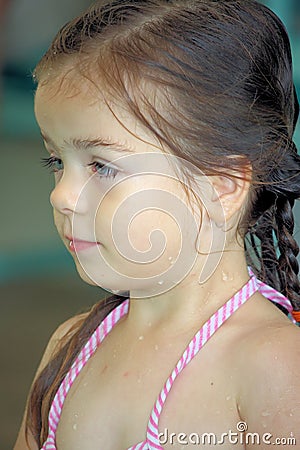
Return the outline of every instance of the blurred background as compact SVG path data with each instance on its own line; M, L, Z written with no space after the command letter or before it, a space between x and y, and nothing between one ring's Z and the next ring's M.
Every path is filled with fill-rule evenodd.
M53 182L51 174L40 166L40 158L45 155L33 113L33 98L34 86L31 79L31 73L37 62L47 48L59 27L92 3L88 0L0 0L0 147L1 151L0 180L1 217L0 222L0 365L0 450L12 449L20 423L30 383L46 344L55 328L67 318L86 309L106 294L101 289L86 286L77 275L70 257L59 240L53 225L51 209L48 198ZM294 59L295 81L300 95L300 2L296 0L268 0L264 2L279 15L285 24L291 37ZM296 236L299 243L300 207L296 205ZM300 126L298 126L295 139L300 148Z

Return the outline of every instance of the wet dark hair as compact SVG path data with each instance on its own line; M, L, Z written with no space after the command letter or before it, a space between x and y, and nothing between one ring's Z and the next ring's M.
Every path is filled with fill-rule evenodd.
M63 79L66 71L89 80L96 86L100 83L107 95L121 103L171 152L207 174L227 174L251 166L251 185L247 210L240 224L240 229L245 241L245 248L249 264L259 278L289 298L295 310L300 310L300 291L297 256L299 249L293 236L294 222L292 209L296 199L300 197L300 160L293 139L299 108L292 77L292 64L290 46L286 30L277 16L266 7L253 0L185 0L123 1L98 1L86 12L63 27L35 70L35 79L42 85ZM124 297L113 296L95 305L86 319L77 323L65 339L59 351L34 383L28 405L27 426L41 445L47 437L49 408L57 389L81 348L101 321Z

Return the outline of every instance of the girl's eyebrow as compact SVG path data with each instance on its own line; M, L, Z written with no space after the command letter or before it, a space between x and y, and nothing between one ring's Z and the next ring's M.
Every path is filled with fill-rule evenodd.
M68 141L64 141L66 145L71 145L75 148L79 150L90 150L94 148L101 147L105 147L107 148L112 147L114 151L118 151L122 152L126 151L131 153L135 151L127 144L109 139L107 139L100 137L95 137L97 138L87 139L73 138Z
M77 138L72 138L68 140L64 140L64 144L73 147L78 150L90 150L99 147L109 148L111 147L114 151L123 153L126 152L134 153L134 151L128 144L116 141L113 141L109 138L96 137L94 138L89 138L85 139ZM41 132L41 135L43 139L47 144L51 145L56 148L57 147L51 138L45 134Z

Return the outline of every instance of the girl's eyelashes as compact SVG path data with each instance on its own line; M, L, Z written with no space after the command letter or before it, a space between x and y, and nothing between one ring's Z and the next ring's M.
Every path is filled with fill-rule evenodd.
M96 173L102 177L110 178L114 179L118 173L120 171L114 167L110 166L110 165L98 162L94 162L90 164L87 165L90 167L91 167L93 172Z
M101 177L111 178L114 179L117 175L119 171L118 169L107 164L102 163L98 162L94 162L87 165L89 166L87 167L91 167L93 172L98 174ZM47 158L42 158L41 161L42 166L51 169L51 172L59 172L57 171L63 170L63 163L61 159L54 156L51 156Z
M43 167L46 167L51 169L51 172L57 172L63 169L63 164L62 160L53 156L51 156L47 158L41 158L41 163Z

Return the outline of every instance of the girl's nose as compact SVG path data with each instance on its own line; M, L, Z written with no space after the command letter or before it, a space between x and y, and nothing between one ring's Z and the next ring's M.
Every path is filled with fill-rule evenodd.
M63 176L57 183L50 196L50 202L54 209L58 211L63 214L68 215L76 213L79 214L85 214L87 207L85 199L84 186L84 182L79 182L73 174L73 176L64 172Z

